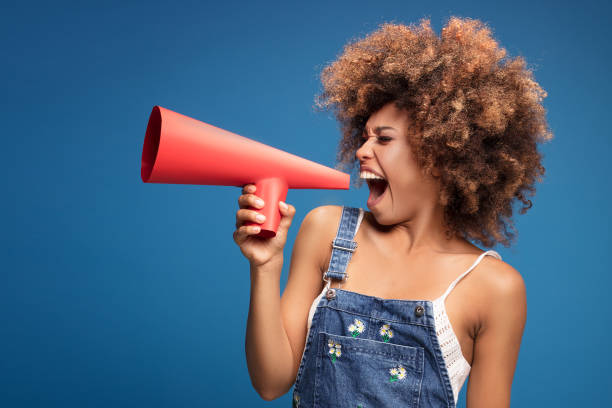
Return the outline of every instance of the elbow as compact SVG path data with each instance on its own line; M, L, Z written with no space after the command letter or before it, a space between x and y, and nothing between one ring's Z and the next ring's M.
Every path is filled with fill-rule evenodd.
M271 384L269 381L268 384L253 384L256 391L261 398L266 401L272 401L281 397L288 393L292 389L290 388L294 385L294 381L282 384Z
M274 400L278 398L278 396L272 393L259 393L260 397L264 400L266 401L270 401Z
M272 401L280 397L285 394L277 391L278 390L260 388L258 389L256 389L256 390L258 394L263 400L268 401Z

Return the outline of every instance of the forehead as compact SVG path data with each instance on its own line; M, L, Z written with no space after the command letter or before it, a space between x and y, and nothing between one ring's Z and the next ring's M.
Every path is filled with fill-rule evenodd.
M388 103L380 109L372 114L368 119L365 126L368 131L373 131L377 128L390 127L400 130L406 127L410 120L408 111L405 109L400 109L396 107L394 103Z

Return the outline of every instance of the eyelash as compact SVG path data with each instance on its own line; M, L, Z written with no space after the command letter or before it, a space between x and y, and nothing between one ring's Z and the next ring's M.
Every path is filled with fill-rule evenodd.
M388 142L392 140L392 138L387 136L381 136L377 137L378 140L384 143ZM364 142L368 139L367 138L366 136L362 136L361 140L361 144L366 143Z

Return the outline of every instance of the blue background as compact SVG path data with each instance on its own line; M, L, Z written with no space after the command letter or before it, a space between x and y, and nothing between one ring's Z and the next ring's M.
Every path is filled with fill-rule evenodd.
M528 299L528 317L513 385L512 406L610 406L610 269L610 155L609 105L610 41L609 6L603 2L359 2L139 2L126 0L110 2L15 2L3 5L0 13L2 146L0 164L3 176L0 305L0 405L8 407L103 407L290 406L290 393L270 403L261 399L251 386L243 349L249 298L249 265L232 239L239 187L147 184L140 180L140 161L145 128L153 104L161 106L323 164L333 168L340 131L331 114L313 112L313 97L320 91L319 71L339 54L347 40L373 32L383 21L408 24L429 16L437 34L451 15L477 18L489 24L511 56L524 55L548 96L544 102L555 139L541 147L547 172L528 213L515 219L520 235L515 246L494 248L525 277ZM333 204L365 207L368 193L366 185L358 190L290 190L287 199L297 210L287 243L281 286L283 290L293 242L305 213L318 205Z

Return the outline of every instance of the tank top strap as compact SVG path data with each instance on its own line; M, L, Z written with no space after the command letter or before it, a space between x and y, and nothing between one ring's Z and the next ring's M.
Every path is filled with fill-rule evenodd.
M348 276L345 271L354 251L357 247L357 243L353 239L362 220L364 215L363 209L359 208L343 206L342 213L336 236L331 244L332 248L332 253L328 269L323 276L323 280L328 280L328 285L330 282L329 278L338 279L344 281Z
M447 289L443 295L438 298L444 301L445 299L459 281L475 268L486 255L490 255L496 258L502 260L501 255L493 250L489 250L482 253L469 268L452 282Z

